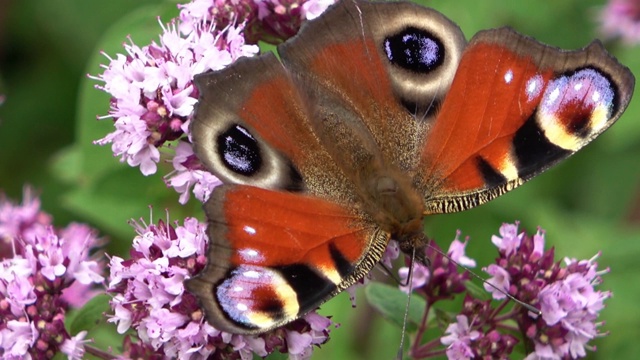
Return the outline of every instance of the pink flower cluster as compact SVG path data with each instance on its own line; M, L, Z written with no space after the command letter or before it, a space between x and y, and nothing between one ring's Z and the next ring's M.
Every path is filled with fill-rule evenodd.
M4 198L0 198L0 347L4 359L49 358L60 351L68 355L70 359L81 359L84 351L82 338L87 334L83 331L73 338L64 327L65 312L71 307L80 307L95 294L90 285L102 283L104 279L100 274L102 266L90 252L101 243L91 228L82 224L72 224L62 229L52 227L50 216L40 210L40 201L31 195L31 190L26 188L22 205L17 205Z
M510 294L539 308L543 315L539 317L530 314L521 318L520 323L528 339L534 343L535 351L528 356L527 360L554 358L580 358L586 356L586 349L590 349L588 342L601 335L597 328L601 325L597 320L599 313L604 307L604 301L611 296L611 292L594 290L594 286L601 282L600 276L609 270L598 271L595 258L579 261L572 259L565 259L565 267L554 261L554 249L544 251L545 240L543 231L539 229L532 237L518 232L518 224L504 224L500 231L501 237L494 237L493 241L498 247L500 256L494 265L486 270L492 277L490 281ZM492 292L494 299L503 299L504 295L486 286L487 291Z
M232 1L210 0L196 0L181 6L180 16L170 24L162 27L160 42L141 47L131 42L125 45L126 54L118 54L114 58L104 55L110 60L103 73L93 78L103 82L98 88L111 94L111 109L107 118L113 118L115 130L95 143L102 145L110 144L114 155L133 167L139 167L143 175L155 174L161 158L160 147L173 145L176 150L172 160L173 170L166 178L166 183L180 193L180 203L188 202L192 189L197 199L204 202L214 187L220 184L219 180L206 171L195 157L189 139L189 121L199 94L193 83L194 76L207 71L224 68L240 57L256 55L260 49L253 43L260 39L266 39L274 42L281 41L295 34L304 19L318 16L334 0L238 0Z
M157 356L186 359L219 358L234 358L251 359L255 354L263 357L274 351L288 352L293 359L306 359L313 353L313 346L323 344L327 339L332 321L315 313L311 313L287 326L269 333L257 336L241 336L218 331L207 323L195 297L185 290L183 281L202 270L206 262L205 250L207 241L205 233L206 225L188 217L182 225L169 225L161 221L158 225L136 224L138 235L134 240L129 260L114 256L110 262L109 292L114 295L111 304L114 312L107 321L117 323L117 331L122 334L133 328L139 341L135 343L128 339L123 356L151 358Z
M545 251L544 231L538 230L532 237L520 231L516 223L502 225L497 236L492 236L492 242L498 247L499 255L495 263L483 269L491 276L485 284L485 290L491 293L494 300L500 300L497 306L491 301L477 299L467 288L468 273L459 274L456 266L433 245L427 252L436 252L426 256L433 261L430 268L415 264L411 288L427 300L426 315L434 303L460 293L466 292L461 312L456 317L456 322L449 325L439 343L446 346L445 350L438 349L438 341L430 341L425 344L416 343L412 346L411 355L418 358L446 355L450 360L477 359L508 358L520 340L516 336L520 336L525 343L525 348L534 350L527 355L527 360L579 358L585 357L590 341L603 334L598 331L600 324L596 319L610 293L595 290L594 286L600 283L600 275L608 271L598 272L595 259L580 261L565 259L565 267L554 261L554 249ZM459 242L459 232L448 253L451 260L468 267L475 267L475 262L464 255L465 242ZM541 316L519 305L506 307L511 302L506 293L540 310ZM402 268L399 275L406 281L409 268ZM416 337L419 340L426 329L424 323ZM404 292L408 287L401 287Z
M114 155L119 156L131 166L139 166L142 173L146 175L155 173L160 159L159 147L188 133L188 122L198 95L192 81L194 75L210 70L221 69L240 56L253 56L259 49L253 45L246 45L241 34L242 25L234 26L215 30L198 24L186 35L180 34L175 22L164 28L158 44L154 43L141 48L132 43L125 45L126 55L118 54L97 78L105 83L98 87L112 95L111 108L109 116L113 118L116 130L97 142L100 146L111 142Z
M407 293L412 289L427 295L428 299L433 302L441 299L450 297L465 290L464 282L468 279L468 273L459 274L459 265L465 266L471 268L476 267L476 262L465 254L468 238L463 242L459 240L461 233L458 231L455 238L450 245L447 257L443 256L442 252L437 244L433 243L428 246L426 252L426 258L431 261L429 268L423 264L417 263L413 264L413 274L411 284L401 285L400 289ZM401 281L406 284L409 278L409 267L403 267L398 270Z
M336 0L236 0L232 1L224 0L194 0L188 4L180 5L181 10L180 19L183 27L187 29L204 20L209 23L215 23L217 28L222 29L230 24L245 23L244 37L248 43L255 43L261 41L277 44L295 35L304 20L317 18L329 6Z
M612 38L621 38L626 44L636 44L640 43L640 0L609 0L608 4L605 6L600 15L601 27L601 32L606 36Z

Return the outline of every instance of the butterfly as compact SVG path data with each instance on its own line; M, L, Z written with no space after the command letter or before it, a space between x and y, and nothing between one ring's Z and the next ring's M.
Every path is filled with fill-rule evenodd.
M480 31L468 43L458 26L439 12L410 3L344 0L328 9L322 16L305 24L298 35L277 47L279 58L272 53L241 59L225 69L195 77L200 99L190 128L195 151L203 165L224 183L214 189L204 208L208 221L208 264L202 273L186 282L186 288L198 298L210 324L220 330L238 334L259 334L291 322L309 312L365 276L380 259L390 239L397 240L404 253L424 254L423 218L428 215L461 211L483 204L511 190L582 148L617 121L631 99L635 80L629 69L610 56L597 40L582 50L567 51L547 46L507 28Z

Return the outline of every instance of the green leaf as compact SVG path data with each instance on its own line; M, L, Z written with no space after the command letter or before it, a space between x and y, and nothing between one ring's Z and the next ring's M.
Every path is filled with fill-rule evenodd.
M67 147L57 152L53 158L50 168L53 176L57 179L64 183L73 184L82 176L82 154L77 147Z
M406 305L409 296L396 287L376 282L370 282L365 289L365 294L368 301L383 317L392 323L401 328L403 324ZM424 298L416 295L412 295L407 318L407 332L415 331L422 320L423 314L426 308L426 302ZM430 314L429 319L432 319Z
M65 325L70 334L74 335L83 330L89 331L104 322L104 313L109 310L109 301L111 297L105 294L101 294L96 296L95 296L90 300L80 309L70 312L65 319Z
M479 285L475 283L476 279L472 278L471 280L466 282L465 285L468 293L473 297L480 300L488 300L490 297L489 293L484 289L484 287Z
M94 179L94 183L75 188L62 197L62 202L64 207L82 216L106 230L111 234L121 238L131 238L134 233L128 222L130 219L147 218L149 213L148 204L161 204L161 198L168 196L166 187L158 175L151 177L143 177L137 169L123 167L111 171L100 178Z

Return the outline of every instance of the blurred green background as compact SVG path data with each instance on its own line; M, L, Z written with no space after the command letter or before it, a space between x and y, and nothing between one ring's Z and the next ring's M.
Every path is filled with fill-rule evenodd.
M93 88L98 82L87 78L86 74L100 74L99 64L108 62L100 50L113 56L124 51L122 45L129 34L140 47L156 39L160 31L157 15L166 22L177 15L176 2L152 0L113 0L104 2L79 0L0 0L0 93L7 97L0 109L0 189L16 200L20 199L23 186L30 183L41 193L44 209L54 216L56 224L62 226L72 221L89 222L110 239L109 253L126 254L135 232L126 224L130 218L149 218L148 204L155 208L155 218L165 218L164 209L169 209L171 219L203 215L195 201L183 207L177 203L178 195L164 185L161 178L170 167L161 167L158 175L145 177L112 157L109 147L94 146L91 142L112 131L111 120L97 121L96 116L108 113L109 96ZM538 225L547 230L547 241L557 247L557 257L589 258L601 250L600 267L611 267L611 273L604 276L603 288L615 292L601 316L610 335L595 342L599 351L588 355L593 359L640 359L640 311L637 306L640 295L640 119L638 94L617 125L574 157L515 191L479 208L460 214L433 217L426 220L427 233L446 248L458 229L472 238L467 251L484 266L497 255L489 240L503 222L521 221L522 227L533 233ZM565 48L580 48L597 36L598 13L604 3L600 1L566 0L551 2L528 1L518 2L461 0L453 1L422 1L441 11L458 23L469 38L480 29L508 25L541 41ZM395 355L400 339L400 330L380 317L372 316L363 296L359 296L358 309L353 309L344 293L324 306L322 311L343 325L332 333L331 341L314 354L316 359L390 359ZM636 74L640 76L640 47L631 47L618 42L606 42L606 47ZM112 337L110 325L104 325L101 333L93 333L99 344L118 346L121 342Z

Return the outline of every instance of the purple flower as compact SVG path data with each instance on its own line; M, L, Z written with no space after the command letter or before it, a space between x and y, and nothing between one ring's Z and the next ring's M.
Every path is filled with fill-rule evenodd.
M257 6L258 22L256 31L262 34L261 40L275 43L279 41L284 40L296 34L303 20L316 18L329 6L336 0L253 0Z
M510 284L510 276L508 272L500 266L492 264L483 270L491 276L484 285L486 291L492 294L493 298L497 300L501 300L506 298L505 292L509 294Z
M322 14L327 8L335 2L335 0L307 0L302 6L306 19L311 20L316 18Z
M544 251L545 233L541 228L532 236L520 230L517 222L513 224L502 224L498 236L493 236L492 241L498 248L499 255L495 262L482 269L492 276L486 281L502 291L485 284L485 289L493 294L490 300L476 299L477 293L473 288L467 288L467 273L458 274L456 266L442 255L435 244L430 244L427 248L426 258L431 260L431 266L427 268L419 264L414 265L414 291L426 298L424 319L414 337L421 340L414 343L409 352L410 356L417 358L427 358L445 355L450 359L482 359L509 358L517 344L522 342L529 353L526 359L574 359L586 356L586 351L595 349L588 343L595 338L604 335L597 329L602 325L597 320L606 300L612 294L596 290L594 286L600 283L600 276L609 270L597 271L596 257L581 261L565 259L565 267L555 261L553 249ZM441 339L421 342L434 314L438 321L450 321L451 316L440 313L430 314L432 308L438 301L450 299L461 292L466 292L461 310L456 316L456 322L449 325ZM460 243L458 233L449 250L449 256L458 261L465 258L464 251L467 241ZM409 268L401 268L401 277L406 281ZM505 294L509 294L522 302L518 303ZM541 312L534 312L530 308L538 308Z
M12 357L16 359L29 357L29 350L33 348L38 337L38 331L34 322L26 321L10 320L5 322L4 323L4 328L0 332L0 346L4 351L3 355L10 358Z
M448 253L452 260L463 266L472 268L476 266L476 261L466 256L465 251L469 239L467 237L463 243L459 239L461 232L458 230L455 238L450 245Z
M533 339L535 343L535 356L542 358L550 351L559 357L566 357L577 358L586 356L586 349L592 348L587 344L591 340L602 335L597 329L602 324L597 321L598 314L604 307L604 300L612 296L610 292L595 291L594 286L600 282L600 275L605 272L597 272L596 256L589 260L578 261L574 260L565 260L566 266L564 276L542 288L538 296L544 322L537 322L538 329ZM545 331L550 333L554 336L545 335Z
M249 357L253 354L264 356L278 349L303 358L311 354L313 346L326 342L331 321L312 312L283 328L258 336L241 336L220 332L208 324L193 295L185 291L183 284L185 280L202 270L206 261L205 253L207 238L205 234L206 224L201 224L195 219L187 218L182 225L176 224L171 226L159 221L158 225L134 224L139 235L134 238L130 261L115 256L111 258L110 267L109 291L113 294L111 304L113 312L107 321L117 323L117 331L122 334L133 328L139 341L134 343L125 342L125 356L140 353L182 358L190 356L207 357L217 352L235 354L239 357Z
M640 41L640 1L636 0L610 0L600 14L601 30L602 34L610 38L620 37L625 42L629 44L638 44Z
M446 353L448 358L458 360L474 358L474 352L470 346L471 342L480 337L480 333L475 330L471 330L467 317L463 315L456 316L457 322L449 325L446 330L445 333L450 335L444 336L440 339L442 344L448 346Z
M16 251L21 251L22 243L13 241L19 238L29 241L39 235L44 234L47 226L51 225L52 220L50 215L40 211L40 201L38 197L33 195L33 190L29 187L24 187L22 204L19 206L7 199L0 192L0 260L13 256L14 246Z
M539 228L535 235L534 233L533 240L533 249L532 251L534 258L532 258L533 261L536 257L541 258L544 253L545 240L544 236L545 234L544 230L543 230Z
M458 265L448 259L435 243L431 242L426 249L426 258L431 261L430 267L416 262L413 266L413 279L411 287L416 291L422 293L426 296L427 300L433 302L443 298L447 298L452 295L464 291L465 287L464 282L467 280L469 275L465 272L460 275ZM469 266L475 266L475 260L466 256L465 249L468 239L463 243L459 241L460 232L458 231L449 248L448 255L455 262ZM407 282L409 275L409 267L402 267L398 271L400 277L404 284ZM405 292L409 291L409 286L401 286L400 289Z
M131 42L125 48L127 55L118 55L114 58L106 57L111 61L102 74L94 78L105 83L97 87L112 95L111 110L108 116L114 119L115 131L95 142L101 145L111 143L113 153L131 166L139 166L144 176L157 172L157 164L160 160L159 148L165 144L183 137L188 129L185 125L189 120L198 95L193 83L194 75L210 70L222 69L239 56L250 56L258 52L258 47L251 45L245 45L241 35L242 25L230 25L224 28L216 28L202 21L193 20L188 27L173 23L161 29L165 32L160 36L160 44L154 43L141 48Z
M517 319L520 328L525 329L527 340L533 343L534 352L529 355L529 359L565 358L566 357L577 358L586 356L589 341L602 334L597 331L600 324L597 320L598 315L604 306L603 301L612 295L608 292L595 291L594 286L600 282L600 276L606 272L598 272L595 258L581 261L565 259L565 268L553 260L554 254L553 249L544 252L545 234L541 228L532 236L528 236L523 232L518 234L518 224L503 224L500 230L501 240L493 242L498 246L500 254L496 264L489 265L485 271L492 276L488 281L520 300L537 306L543 314L539 317L523 308ZM485 284L485 290L492 292L493 299L506 299L506 296Z
M390 269L393 267L393 261L397 259L400 255L400 250L398 242L394 240L390 240L380 261L383 265Z
M505 253L506 256L508 256L519 247L523 237L524 233L518 234L518 227L519 223L517 222L514 224L503 224L499 231L500 236L492 236L492 243L498 247L498 249Z
M207 71L223 69L240 57L256 55L258 47L251 44L261 40L276 43L295 35L304 19L316 17L331 4L334 0L239 0L231 2L220 0L196 0L180 6L180 18L162 28L159 45L155 42L141 48L131 41L125 46L126 54L119 54L112 58L105 54L109 61L101 75L91 77L102 82L97 88L111 94L111 110L105 118L113 118L115 130L94 143L101 145L111 144L113 154L133 167L139 167L143 175L155 174L161 158L160 148L178 141L175 156L171 162L175 170L166 177L167 184L181 194L180 203L186 203L192 190L199 201L206 201L211 191L220 181L204 169L193 153L189 139L189 124L198 95L193 83L193 76Z
M65 312L72 306L80 306L94 294L91 285L102 283L104 279L99 272L100 267L97 260L89 256L89 252L101 244L94 231L85 225L73 224L59 230L50 225L51 221L50 216L40 211L38 198L32 197L30 189L25 189L23 205L16 205L2 197L0 201L0 227L3 239L10 244L13 254L4 254L0 261L0 346L3 350L3 356L27 358L48 358L59 351L64 351L61 346L66 340L74 341L64 328ZM68 353L71 359L73 353ZM68 297L73 296L72 302Z
M173 160L173 164L175 171L168 175L165 181L167 185L174 188L177 192L181 194L179 201L181 204L185 204L189 198L192 187L193 192L198 200L204 203L209 197L214 188L222 183L208 171L202 169L193 151L193 148L190 143L181 141L176 148L176 154Z
M85 351L84 344L90 340L83 340L87 334L87 331L80 331L77 335L65 340L61 346L61 352L67 355L69 360L80 360L84 359L84 355Z
M430 274L429 268L423 265L416 262L413 266L413 271L412 280L411 284L408 284L409 275L410 267L403 267L398 270L398 273L402 284L407 284L406 286L401 285L400 288L403 292L408 293L412 289L417 289L425 285L429 282Z

